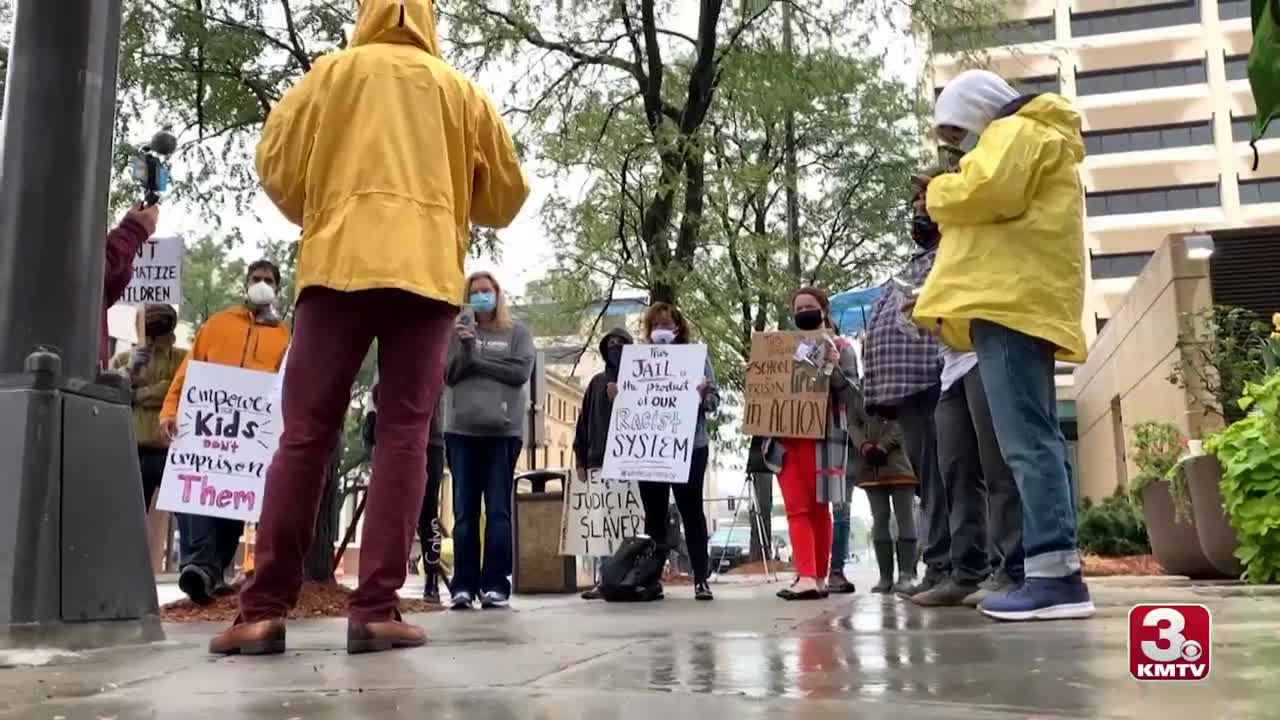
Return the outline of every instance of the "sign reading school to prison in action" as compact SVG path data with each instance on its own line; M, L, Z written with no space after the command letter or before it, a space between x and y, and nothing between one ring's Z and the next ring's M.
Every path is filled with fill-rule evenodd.
M644 513L636 481L604 480L599 470L592 470L586 473L572 473L564 495L560 547L560 555L587 557L600 557L611 556L625 539L642 535L644 531Z
M184 241L180 236L168 237L153 237L142 244L134 261L133 277L119 302L130 305L143 305L149 303L161 303L179 306L182 302L182 276Z
M613 406L602 473L605 478L682 484L687 483L701 398L698 388L705 381L706 345L629 345L624 348L617 379L618 393Z
M178 433L171 445L157 504L163 510L256 522L261 512L266 471L277 446L283 425L278 404L272 399L277 374L194 361L189 364L178 410Z
M822 333L780 331L754 333L745 379L744 433L750 436L822 439L825 434L831 365L826 361L825 352L829 342Z

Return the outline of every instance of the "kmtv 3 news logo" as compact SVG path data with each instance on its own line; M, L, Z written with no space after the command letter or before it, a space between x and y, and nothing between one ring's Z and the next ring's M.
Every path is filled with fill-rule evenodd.
M1128 638L1130 673L1138 681L1204 681L1210 673L1212 624L1210 610L1203 605L1183 604L1146 604L1134 606L1129 612L1129 629Z

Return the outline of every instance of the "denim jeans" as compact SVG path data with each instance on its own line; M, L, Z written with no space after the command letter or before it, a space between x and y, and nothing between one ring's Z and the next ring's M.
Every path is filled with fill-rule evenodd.
M216 582L224 580L226 571L232 569L244 529L244 522L231 519L197 515L180 515L179 522L180 534L180 557L182 566L192 565L200 567L210 574Z
M938 431L935 414L940 395L940 384L900 401L897 409L898 421L903 433L903 443L920 484L923 528L917 523L921 537L925 542L923 557L928 573L939 578L950 575L950 530L945 488L938 462Z
M468 436L446 433L447 459L453 479L454 543L454 573L450 588L452 593L466 592L476 595L494 590L508 596L511 591L510 577L513 567L513 550L512 507L514 488L514 470L522 444L521 438ZM485 514L485 535L482 559L480 537L480 516L482 500Z
M1021 498L1026 577L1063 577L1079 572L1081 568L1076 535L1076 514L1065 462L1066 446L1057 415L1054 377L1055 349L1050 343L988 321L974 320L971 327L971 334L1000 449L1016 483Z
M832 504L833 526L830 573L843 573L846 562L848 558L851 532L851 503Z

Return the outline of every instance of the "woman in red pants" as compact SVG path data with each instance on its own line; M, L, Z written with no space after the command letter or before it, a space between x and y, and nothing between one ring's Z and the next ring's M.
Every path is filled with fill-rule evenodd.
M776 474L783 495L797 576L792 585L777 594L785 600L813 600L826 597L832 537L831 503L848 502L848 488L845 478L848 444L846 407L856 389L857 361L852 345L840 336L830 317L830 304L827 294L818 288L806 287L795 292L792 299L793 321L796 330L825 331L825 361L834 365L830 374L830 397L825 437L821 440L786 438L765 440L762 449L766 465Z

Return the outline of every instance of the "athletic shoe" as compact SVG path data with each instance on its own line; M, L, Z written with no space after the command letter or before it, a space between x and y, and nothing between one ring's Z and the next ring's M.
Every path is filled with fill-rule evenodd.
M911 602L924 607L954 607L961 606L966 598L978 590L978 586L974 584L961 584L949 579L928 590L914 595L909 598Z
M710 601L714 600L714 596L709 585L706 581L701 581L695 584L695 599L699 601Z
M504 609L510 606L509 598L506 594L496 591L485 591L481 597L481 607L484 609Z
M984 615L998 620L1013 621L1074 619L1084 619L1095 615L1095 608L1086 585L1079 572L1069 576L1058 578L1041 578L1029 577L1021 587L1012 591L992 594L980 603L979 608Z
M473 608L474 599L471 593L464 591L460 591L452 595L450 607L453 610L469 610Z

